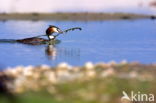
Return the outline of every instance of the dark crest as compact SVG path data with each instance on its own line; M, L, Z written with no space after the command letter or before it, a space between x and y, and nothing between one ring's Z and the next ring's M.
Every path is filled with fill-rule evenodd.
M49 25L49 27L50 27L59 28L53 25Z

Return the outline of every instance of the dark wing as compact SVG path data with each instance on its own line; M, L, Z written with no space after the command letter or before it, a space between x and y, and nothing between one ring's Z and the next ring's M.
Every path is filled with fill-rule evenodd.
M18 42L28 44L39 43L49 41L47 40L42 38L32 37L33 38L28 38L16 40Z

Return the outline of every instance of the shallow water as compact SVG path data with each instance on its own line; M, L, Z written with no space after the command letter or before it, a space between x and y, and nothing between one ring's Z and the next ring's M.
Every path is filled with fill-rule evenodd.
M106 62L113 60L118 62L123 60L132 61L137 61L143 63L155 63L156 61L156 21L145 19L140 20L131 20L97 21L88 22L74 21L10 21L0 22L0 39L17 39L35 36L44 34L46 28L51 24L55 25L63 29L66 29L72 27L82 27L82 31L78 31L69 32L65 35L61 35L58 39L62 42L53 46L51 45L49 46L45 44L43 45L29 45L17 43L0 43L0 62L1 68L4 67L14 66L21 65L35 65L46 64L54 66L61 62L66 62L72 65L83 65L85 62L90 61L94 63L101 62L101 61Z

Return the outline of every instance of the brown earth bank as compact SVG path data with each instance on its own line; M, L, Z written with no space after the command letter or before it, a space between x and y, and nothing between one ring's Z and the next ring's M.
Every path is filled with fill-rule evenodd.
M151 19L156 19L156 16L154 15L148 15L138 14L122 13L10 13L12 14L1 13L0 16L0 20L66 20L83 21L89 21L106 20L112 20L129 19L142 19L146 18Z

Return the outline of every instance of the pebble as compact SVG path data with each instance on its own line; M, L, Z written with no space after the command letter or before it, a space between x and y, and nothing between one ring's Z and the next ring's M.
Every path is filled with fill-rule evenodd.
M92 62L87 62L85 65L85 67L87 70L94 69L94 66Z

